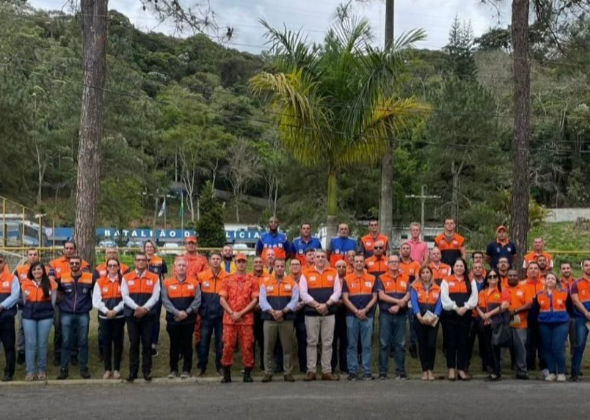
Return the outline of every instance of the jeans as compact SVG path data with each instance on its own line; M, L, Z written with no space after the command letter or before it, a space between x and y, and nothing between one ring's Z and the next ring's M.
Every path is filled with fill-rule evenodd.
M586 326L587 321L585 318L577 317L574 318L575 332L575 343L572 356L571 365L571 371L572 375L579 375L581 368L582 361L585 348L589 331Z
M405 357L406 321L407 317L406 314L392 314L385 312L381 312L379 318L379 339L380 343L379 360L379 375L386 375L388 371L389 357L390 348L394 350L394 360L397 374L405 374ZM415 331L413 324L410 329Z
M62 341L61 364L61 369L67 371L69 367L71 349L75 346L74 339L77 339L77 345L79 352L79 366L81 372L88 370L88 342L89 320L90 318L88 313L76 314L61 312Z
M6 365L4 370L5 376L14 377L16 359L15 344L16 344L15 321L15 317L8 317L0 322L0 340L2 344L2 347L5 353Z
M371 376L371 345L373 329L373 318L369 318L365 320L361 320L356 317L351 316L347 316L346 321L348 337L348 343L347 358L348 370L350 375L357 375L359 367L358 364L358 341L360 336L362 351L362 360L363 376Z
M102 343L103 347L102 352L104 356L104 370L109 371L113 370L120 371L121 361L123 349L124 335L125 319L123 318L107 319L99 318L99 326L101 326L102 335Z
M27 374L36 374L35 363L35 357L37 353L37 372L46 372L47 368L47 353L49 334L54 321L53 318L48 318L40 320L24 319L23 318L22 323L24 331L25 343L26 370Z
M209 352L212 335L215 333L215 363L216 371L218 371L222 368L221 361L223 350L223 321L221 317L212 319L208 318L202 318L201 331L201 341L198 350L198 367L203 373L206 370L208 362Z
M569 331L569 322L557 323L559 324L539 323L539 330L541 338L541 348L544 360L550 373L555 374L565 374L565 344Z
M302 309L296 315L294 322L294 326L296 335L298 349L297 352L298 353L299 371L302 373L306 373L306 368L307 362L306 357L307 336L305 324L305 316Z

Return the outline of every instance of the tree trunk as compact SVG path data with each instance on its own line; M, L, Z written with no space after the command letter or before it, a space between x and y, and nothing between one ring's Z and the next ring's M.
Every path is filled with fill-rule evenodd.
M458 224L459 205L458 201L459 181L459 171L456 167L456 162L453 160L451 163L452 185L451 213L452 217L455 221L456 224Z
M519 268L527 248L529 195L529 148L530 126L530 91L529 32L529 0L512 0L512 29L514 88L514 135L512 143L513 174L511 212L512 218L511 235L517 249L517 253L514 264Z
M391 241L393 209L393 160L394 144L393 133L388 133L386 152L381 161L381 185L380 196L379 219L381 230ZM385 49L389 49L393 46L394 38L394 0L386 0L385 27Z
M108 0L81 0L81 9L83 40L83 86L80 127L76 196L75 239L80 255L92 265L94 264L95 235L99 186L101 141L103 128L103 107L104 91L106 83L106 49L108 33Z
M36 203L37 205L41 205L42 197L42 189L44 180L44 176L47 168L47 162L41 154L41 151L38 144L35 146L37 158L38 170L38 185Z
M338 212L337 195L337 178L336 171L332 166L329 170L328 179L328 190L327 199L328 203L327 232L327 243L329 243L330 239L336 236L337 232L337 216Z

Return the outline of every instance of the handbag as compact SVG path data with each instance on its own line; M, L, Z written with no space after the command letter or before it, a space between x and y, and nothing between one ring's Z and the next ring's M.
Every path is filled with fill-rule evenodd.
M491 342L493 346L504 347L510 347L512 343L512 330L509 325L510 319L504 315L508 313L504 313L500 315L501 319L492 326L492 337Z

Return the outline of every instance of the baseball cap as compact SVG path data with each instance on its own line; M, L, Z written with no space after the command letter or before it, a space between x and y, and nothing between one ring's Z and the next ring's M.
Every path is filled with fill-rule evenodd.
M507 231L507 230L506 226L502 225L501 225L497 227L496 232L497 233L501 230Z
M185 242L194 242L196 243L197 241L197 237L193 235L186 237Z
M242 253L238 253L235 258L236 261L238 261L242 260L247 261L247 257L246 255Z

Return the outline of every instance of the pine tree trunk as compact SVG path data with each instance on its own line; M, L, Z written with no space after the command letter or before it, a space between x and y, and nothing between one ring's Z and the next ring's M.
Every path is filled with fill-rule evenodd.
M529 37L529 0L513 0L512 7L512 28L514 87L514 135L512 143L513 159L513 175L511 213L512 217L511 235L518 252L514 263L516 267L520 267L523 257L526 252L529 220L528 216L529 200L529 148L530 126L530 86Z
M99 186L100 164L100 154L103 125L103 104L104 90L106 83L106 49L108 33L108 0L81 0L81 8L83 39L83 86L80 128L76 196L75 238L80 255L92 264L94 263L95 234Z

